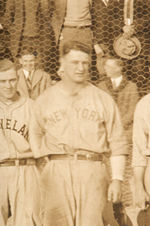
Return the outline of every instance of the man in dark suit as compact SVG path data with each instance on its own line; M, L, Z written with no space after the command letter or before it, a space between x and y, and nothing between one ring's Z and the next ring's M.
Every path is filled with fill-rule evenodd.
M40 66L44 68L44 69L48 71L50 66L51 66L50 61L53 56L52 50L54 45L55 47L55 42L52 28L50 23L51 21L51 14L52 13L47 14L47 6L44 1L31 0L7 0L5 13L2 20L2 27L8 31L10 36L10 44L9 42L11 52L15 60L18 54L24 48L33 47L38 52L39 62ZM50 11L51 12L53 8L51 8Z

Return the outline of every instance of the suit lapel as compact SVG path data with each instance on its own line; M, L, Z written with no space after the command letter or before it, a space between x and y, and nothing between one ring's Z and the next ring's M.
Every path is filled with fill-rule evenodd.
M39 70L35 70L33 74L32 81L32 89L34 89L34 88L37 84L42 78L43 77L43 73Z
M25 77L24 73L22 69L21 68L18 72L18 78L19 76L18 81L17 89L22 95L22 92L25 96L29 96L28 89Z

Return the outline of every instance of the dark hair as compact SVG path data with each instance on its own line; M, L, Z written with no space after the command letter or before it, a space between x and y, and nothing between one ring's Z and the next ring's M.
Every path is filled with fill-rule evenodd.
M23 48L19 54L18 56L21 57L25 55L34 55L36 57L37 56L37 52L32 48Z
M3 72L8 70L13 69L15 70L15 66L13 62L7 59L2 59L4 60L0 60L0 72Z
M89 47L85 44L81 42L77 41L67 41L69 42L65 42L61 49L60 54L61 57L65 56L67 54L72 50L76 50L81 51L89 55L90 55L91 51Z
M106 56L103 62L103 66L105 66L106 62L109 60L115 61L116 62L118 66L123 67L124 65L124 63L121 59L111 56L107 57Z

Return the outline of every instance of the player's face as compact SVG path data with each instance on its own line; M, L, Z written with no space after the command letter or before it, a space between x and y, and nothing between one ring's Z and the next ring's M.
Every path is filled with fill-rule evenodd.
M87 80L88 74L89 64L90 60L90 56L87 54L81 51L77 50L71 50L68 54L63 57L62 62L64 73L62 77L62 79L63 79L70 82L77 83L81 83Z
M105 62L104 69L107 76L108 77L112 78L116 78L120 76L121 76L122 72L122 67L118 65L116 61L114 60L108 60Z
M35 69L35 56L31 54L27 54L29 55L23 55L20 59L20 64L22 65L23 69L28 70L26 71L31 71Z
M16 95L17 85L17 78L16 71L14 69L10 69L10 70L4 72L0 72L0 97L5 100L12 100L15 95Z

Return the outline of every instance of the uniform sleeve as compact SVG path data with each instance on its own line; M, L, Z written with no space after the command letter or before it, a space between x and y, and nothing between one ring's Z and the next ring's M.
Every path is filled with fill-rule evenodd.
M104 113L107 136L108 145L111 151L111 155L114 156L121 155L125 155L129 154L128 145L128 144L123 128L120 117L119 111L117 106L111 97L107 98L108 99L104 98L104 105L105 109Z
M148 143L149 135L147 117L147 112L144 108L143 104L138 104L137 108L136 108L134 116L133 133L133 152L132 165L133 167L140 166L146 166L147 164L146 153L150 153L147 147L148 147ZM146 109L146 106L145 107Z

